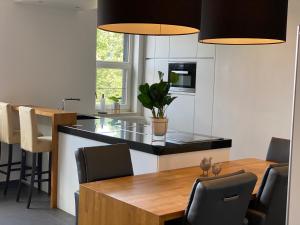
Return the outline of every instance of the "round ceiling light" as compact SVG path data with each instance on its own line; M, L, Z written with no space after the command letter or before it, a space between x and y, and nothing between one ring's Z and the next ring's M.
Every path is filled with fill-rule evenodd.
M287 17L288 5L288 0L202 0L201 23L200 42L204 43L215 44L240 45L276 44L286 42Z
M107 31L132 34L149 35L177 35L198 33L200 29L201 17L201 0L122 0L98 0L98 28Z

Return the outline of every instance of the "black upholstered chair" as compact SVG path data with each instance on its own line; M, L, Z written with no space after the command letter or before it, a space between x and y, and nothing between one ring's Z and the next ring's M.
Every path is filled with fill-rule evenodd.
M80 184L90 182L103 180L121 177L129 176L133 176L133 170L130 153L129 146L126 144L116 144L114 145L103 146L95 147L91 147L81 148L76 151L75 154L77 166L79 182ZM76 218L76 224L78 224L78 210L79 196L79 192L75 192Z
M266 159L268 161L272 161L278 163L288 163L289 161L290 144L290 140L280 138L272 137L269 147Z
M204 179L197 179L192 189L189 202L184 217L181 222L180 220L167 222L166 224L175 224L198 225L241 225L245 224L245 218L250 199L257 180L257 177L253 174L242 171L240 172L220 177Z
M276 164L270 166L265 173L262 183L256 198L251 201L247 214L247 218L249 222L249 225L285 225L286 215L287 194L288 178L288 164Z

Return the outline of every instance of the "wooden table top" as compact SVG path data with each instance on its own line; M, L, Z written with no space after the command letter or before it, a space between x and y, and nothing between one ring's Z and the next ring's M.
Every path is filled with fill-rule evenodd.
M35 110L35 112L37 115L49 117L53 117L55 115L65 115L69 114L70 115L76 115L76 113L74 112L70 112L57 109L43 107L30 105L23 105L29 107L36 109ZM13 106L15 110L18 110L18 107L22 105L15 105Z
M187 205L189 196L194 182L202 173L201 169L198 167L191 167L180 169L172 170L149 174L113 179L102 181L89 183L81 185L81 188L86 188L94 192L108 196L118 201L120 201L136 207L158 216L166 218L177 218L184 215L184 211ZM266 169L272 163L263 160L253 159L244 159L221 163L222 167L222 171L220 175L234 172L243 169L247 172L251 172L257 175L258 180L255 188L253 194L257 193Z

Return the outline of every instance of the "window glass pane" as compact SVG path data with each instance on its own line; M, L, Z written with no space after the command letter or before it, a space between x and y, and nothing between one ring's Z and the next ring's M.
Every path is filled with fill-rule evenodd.
M96 57L97 61L101 61L120 62L128 62L129 39L129 36L123 34L115 33L104 31L97 29L97 46Z
M108 99L108 98L113 96L122 98L120 101L121 104L126 104L126 100L127 98L126 93L127 71L125 70L120 69L99 68L97 69L96 86L96 92L99 100L100 97L101 99L102 94L104 94L106 99L106 104L111 104L114 102Z

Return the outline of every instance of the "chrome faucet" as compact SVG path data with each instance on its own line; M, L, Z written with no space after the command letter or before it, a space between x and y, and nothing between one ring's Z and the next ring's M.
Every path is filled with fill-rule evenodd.
M79 98L64 98L61 103L60 107L58 108L61 110L65 110L65 105L66 101L81 101L81 99Z

